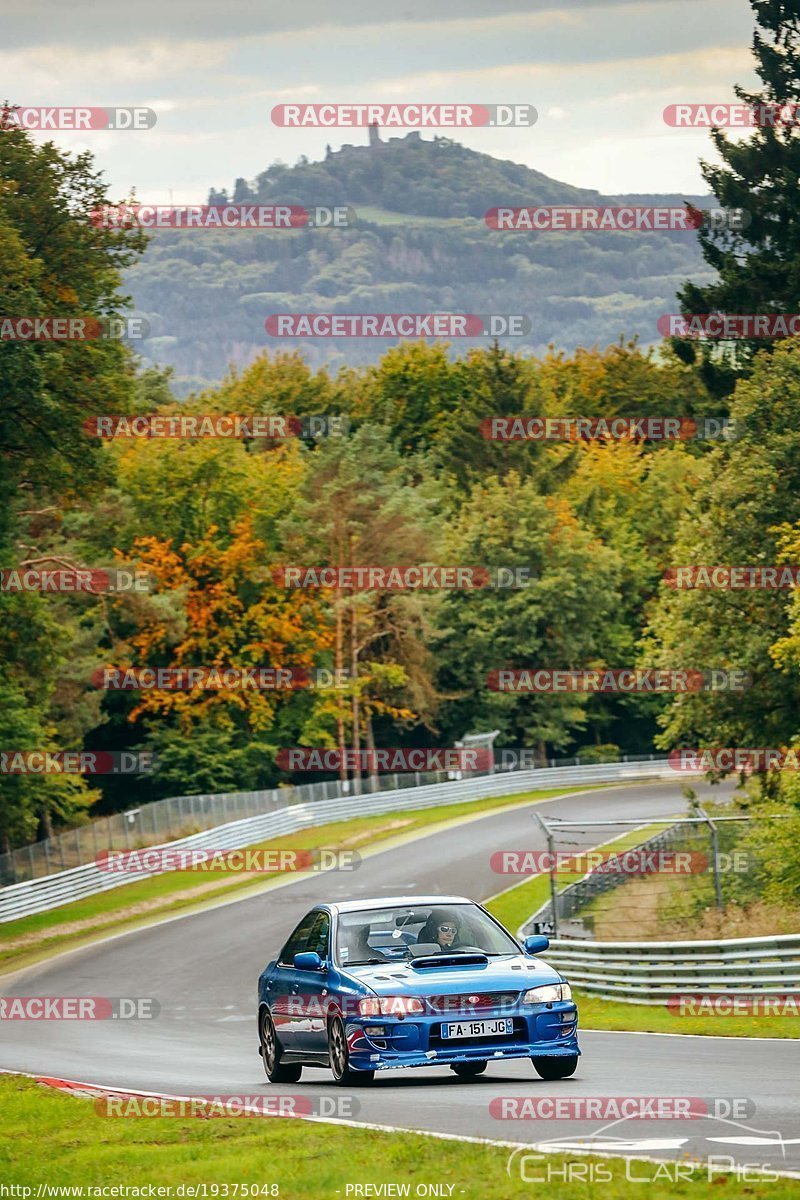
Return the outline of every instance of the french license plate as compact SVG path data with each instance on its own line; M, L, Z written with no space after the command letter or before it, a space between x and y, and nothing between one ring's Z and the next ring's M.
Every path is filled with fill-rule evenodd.
M443 1024L441 1032L443 1039L464 1039L491 1036L507 1036L513 1033L513 1021L508 1018L488 1021L460 1022Z

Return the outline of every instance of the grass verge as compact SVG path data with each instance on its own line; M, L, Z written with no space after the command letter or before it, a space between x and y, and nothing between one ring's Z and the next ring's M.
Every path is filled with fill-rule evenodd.
M603 999L576 989L574 993L579 1007L580 1024L587 1029L709 1035L732 1037L761 1037L795 1039L800 1037L800 1022L796 1016L749 1016L681 1015L663 1005L638 1005Z
M347 1194L347 1185L372 1184L374 1190L348 1194L380 1195L379 1184L408 1184L412 1197L418 1185L440 1185L438 1194L473 1200L531 1198L533 1185L520 1179L519 1167L507 1174L508 1148L276 1118L202 1119L157 1118L135 1119L98 1117L91 1100L62 1095L22 1077L0 1077L0 1104L6 1136L0 1147L0 1176L4 1184L32 1190L20 1198L36 1197L38 1188L80 1187L88 1198L92 1187L170 1187L176 1197L178 1185L206 1185L198 1195L225 1197L243 1196L243 1187L262 1189L246 1195L278 1196L286 1200L326 1200ZM580 1194L597 1196L597 1183L570 1183L564 1165L573 1161L586 1180L599 1171L604 1200L630 1198L633 1188L622 1161L554 1154L527 1167L541 1178L552 1172L547 1196L560 1200ZM689 1172L686 1164L659 1164L629 1160L630 1177L650 1181L648 1200L688 1195L697 1200L743 1193L734 1175L715 1175L710 1182L705 1171ZM745 1189L750 1200L787 1200L797 1194L797 1180L749 1181ZM685 1176L675 1182L678 1168Z

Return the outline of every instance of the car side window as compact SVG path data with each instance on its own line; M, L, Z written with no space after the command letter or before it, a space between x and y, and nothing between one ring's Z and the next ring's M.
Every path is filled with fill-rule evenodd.
M305 948L308 952L316 952L324 960L329 959L329 945L330 919L328 914L324 912L319 912L308 936L308 942Z
M280 965L289 966L293 965L294 955L303 952L308 949L309 936L312 929L318 921L319 917L327 915L312 910L301 921L290 936L280 953L279 961Z

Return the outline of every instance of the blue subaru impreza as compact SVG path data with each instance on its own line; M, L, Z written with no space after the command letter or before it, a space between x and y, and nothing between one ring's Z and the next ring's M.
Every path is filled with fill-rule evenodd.
M303 1066L329 1067L337 1083L350 1085L372 1081L375 1072L392 1068L446 1065L464 1079L482 1074L491 1060L530 1057L539 1076L550 1081L573 1075L578 1062L577 1013L569 985L555 969L533 956L547 949L547 937L528 937L522 947L484 907L461 896L383 898L319 905L309 911L288 938L277 959L269 963L258 980L259 1050L268 1079L279 1084L299 1081Z

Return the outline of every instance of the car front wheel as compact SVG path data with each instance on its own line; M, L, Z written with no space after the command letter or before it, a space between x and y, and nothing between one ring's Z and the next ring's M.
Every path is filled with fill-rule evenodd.
M268 1010L263 1008L259 1020L259 1048L267 1078L272 1083L295 1083L300 1080L303 1066L295 1064L281 1064L282 1048L277 1037L273 1021Z
M551 1056L532 1057L533 1064L540 1077L546 1080L555 1080L567 1078L574 1074L578 1063L578 1055L573 1056L549 1057Z
M370 1083L374 1078L375 1071L353 1071L349 1065L349 1055L344 1024L341 1017L336 1016L330 1021L328 1029L328 1049L330 1066L335 1083L339 1085L356 1086L362 1084Z

